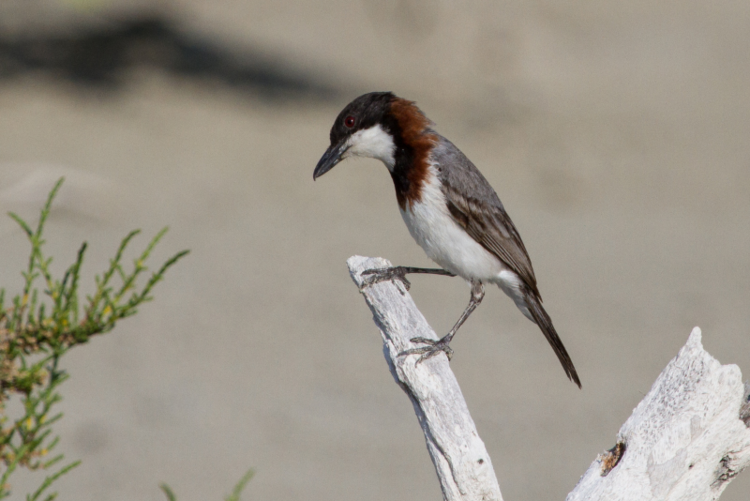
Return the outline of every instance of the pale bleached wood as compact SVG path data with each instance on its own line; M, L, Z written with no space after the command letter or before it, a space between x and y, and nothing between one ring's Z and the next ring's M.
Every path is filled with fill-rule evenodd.
M748 387L743 385L741 372L736 365L722 365L702 348L700 328L695 327L686 344L662 372L648 393L619 431L617 442L626 445L621 458L606 476L602 475L606 462L612 459L603 453L592 463L566 501L649 501L653 500L676 501L705 501L718 499L729 482L750 463L750 418L748 408Z
M741 372L736 365L722 365L702 348L700 328L695 327L686 344L661 373L646 396L620 430L616 439L616 453L606 452L599 455L567 497L567 501L705 501L717 500L730 481L750 464L750 385L743 384ZM411 400L422 428L446 500L502 500L500 490L486 450L477 433L456 380L443 353L415 367L416 356L399 356L403 351L413 347L410 339L417 336L438 339L399 280L368 285L364 270L391 266L386 259L355 256L348 260L351 276L365 297L384 341L384 352L392 375Z
M403 351L415 347L409 340L414 337L438 338L415 305L403 284L399 280L366 285L367 277L360 274L365 270L392 266L386 259L352 256L347 263L352 277L364 296L382 336L386 361L395 380L410 398L425 436L428 450L438 475L444 498L448 501L502 501L502 497L489 455L477 432L458 384L451 370L446 356L442 353L415 366L417 355L399 356Z

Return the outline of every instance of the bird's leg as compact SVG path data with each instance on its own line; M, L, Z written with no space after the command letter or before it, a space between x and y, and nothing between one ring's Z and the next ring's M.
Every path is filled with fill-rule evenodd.
M385 268L369 269L362 272L362 275L372 275L366 281L364 285L368 286L379 282L396 278L402 281L407 291L410 289L411 284L404 275L412 273L433 274L455 277L456 275L444 269L430 268L424 268L400 266Z
M406 350L400 353L401 356L412 354L421 354L415 365L444 351L450 361L454 351L448 346L458 330L484 298L485 293L483 284L477 280L472 283L471 295L469 303L461 316L447 335L437 341L422 337L411 338L411 342L425 344L428 346Z

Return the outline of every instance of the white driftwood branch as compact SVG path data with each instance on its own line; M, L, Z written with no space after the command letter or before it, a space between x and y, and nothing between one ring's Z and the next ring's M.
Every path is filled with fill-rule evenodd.
M695 327L686 344L662 372L648 393L619 431L617 442L621 454L610 452L600 455L581 478L577 486L567 497L567 501L628 500L705 501L718 499L726 486L738 473L750 464L750 406L748 402L748 387L743 385L741 372L736 365L722 365L702 348L700 328Z
M649 392L620 430L615 448L597 456L566 501L715 501L734 477L750 464L750 385L743 386L741 372L736 365L722 365L702 348L700 328L695 327L685 345L659 376ZM478 435L456 380L444 355L440 355L415 366L415 356L398 356L404 350L414 347L409 340L416 336L438 339L400 282L383 282L368 286L362 271L391 266L386 259L355 256L348 260L351 276L365 297L384 340L384 353L393 377L410 398L424 433L428 449L436 469L445 499L449 501L501 501L502 497L487 451Z
M398 356L405 350L416 347L409 340L414 337L438 338L415 305L400 281L386 281L366 286L367 277L361 274L365 270L392 266L386 259L353 256L347 262L352 277L367 301L383 339L385 357L393 377L410 398L425 436L428 450L436 469L445 501L502 501L502 495L487 451L477 432L458 384L451 370L446 355L440 354L415 366L416 356Z

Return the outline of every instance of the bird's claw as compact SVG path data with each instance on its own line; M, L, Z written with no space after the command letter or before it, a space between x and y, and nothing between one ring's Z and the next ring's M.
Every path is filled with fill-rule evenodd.
M361 275L372 275L365 280L364 287L366 287L382 281L398 279L404 284L406 291L410 290L411 285L410 281L406 278L407 271L401 266L396 266L396 267L369 269L362 272Z
M444 338L437 340L421 337L416 337L409 340L413 343L420 343L428 345L426 346L405 350L398 355L405 356L415 354L419 354L420 356L415 363L415 366L426 360L435 356L442 352L445 353L449 361L451 360L454 352L449 345L449 341Z

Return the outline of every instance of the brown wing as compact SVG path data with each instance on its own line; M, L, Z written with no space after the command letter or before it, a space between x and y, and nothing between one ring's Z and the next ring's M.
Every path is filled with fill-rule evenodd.
M481 245L496 256L523 280L530 290L539 297L535 276L529 256L518 232L493 189L474 165L451 143L443 137L435 159L439 169L443 190L451 216ZM439 167L441 165L450 165L450 169Z

